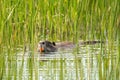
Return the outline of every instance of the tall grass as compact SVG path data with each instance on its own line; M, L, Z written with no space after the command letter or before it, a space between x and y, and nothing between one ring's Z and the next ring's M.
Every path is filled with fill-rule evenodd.
M12 55L16 55L17 53L16 49L20 44L25 49L28 44L33 47L31 49L33 52L31 52L31 58L27 60L28 64L29 72L31 76L31 80L34 78L32 76L34 72L33 69L35 67L34 50L35 52L36 45L39 40L63 41L72 41L76 43L80 40L95 40L108 41L108 47L112 52L106 52L109 54L109 57L111 53L113 54L117 54L118 58L115 61L108 58L101 57L101 55L105 53L104 50L102 43L101 46L101 52L97 59L98 59L99 71L100 71L99 75L99 79L102 80L117 79L115 80L120 79L120 77L116 76L120 76L119 61L120 63L120 40L119 36L120 24L120 1L118 0L87 0L1 0L0 3L0 11L1 9L0 16L0 57L1 61L0 66L0 78L1 80L5 77L2 76L7 76L7 79L13 79L9 76L15 76L14 79L16 80L17 78L17 74L16 70L17 64L17 58L13 63L14 58L11 58ZM116 53L113 52L116 47L113 46L115 41L117 42L117 46L119 46L117 49L119 51ZM76 70L79 68L78 63L77 57L75 61L76 69ZM21 71L18 73L22 73L20 74L21 76L23 72L22 70L22 66L24 66L24 60L22 60ZM110 65L115 74L111 74L113 73L108 70L108 68ZM61 79L64 79L63 72L61 69L60 73ZM63 67L62 58L60 62L61 66L60 69L65 68ZM77 70L75 74L79 73ZM109 72L110 76L106 74ZM38 76L39 75L36 75L36 80ZM4 56L8 56L7 58ZM103 65L100 64L103 63ZM88 61L89 63L89 58ZM114 67L115 64L115 69ZM103 71L101 70L104 69ZM110 77L105 77L108 76ZM37 70L36 73L37 74Z
M28 0L30 1L23 1L25 0L19 1L20 0L16 1L1 1L1 7L2 5L1 12L2 10L1 17L1 42L5 41L3 39L3 38L7 39L9 41L8 45L11 41L24 42L23 41L31 42L35 42L37 40L46 39L69 40L73 40L78 34L78 38L81 39L100 39L102 36L103 38L102 39L106 39L113 38L113 37L115 34L116 27L112 27L116 25L116 21L119 15L119 1L115 0L115 1L110 0L109 2L107 1L96 1L92 0L88 1L87 0L83 1L75 0L68 1L64 0L58 1L45 1L47 0L41 1L34 1ZM23 39L19 41L18 41L19 39ZM88 35L91 34L93 35Z

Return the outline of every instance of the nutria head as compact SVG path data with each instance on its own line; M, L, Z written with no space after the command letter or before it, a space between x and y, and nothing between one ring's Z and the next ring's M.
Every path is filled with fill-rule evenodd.
M45 41L41 41L43 42L39 42L38 47L38 51L41 52L46 52L44 53L49 52L53 52L57 51L56 45L55 42Z

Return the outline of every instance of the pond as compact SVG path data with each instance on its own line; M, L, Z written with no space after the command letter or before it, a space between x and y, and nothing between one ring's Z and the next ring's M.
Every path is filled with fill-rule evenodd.
M15 49L8 49L7 52L5 47L4 50L4 55L1 56L2 61L1 61L3 65L2 64L1 75L2 73L1 79L4 80L8 79L11 80L104 80L102 79L106 80L115 79L113 80L120 79L116 76L117 74L117 59L118 61L117 52L117 46L111 46L114 48L110 50L108 45L106 44L104 45L98 44L94 45L90 45L82 46L78 48L74 49L69 49L63 50L49 54L40 54L40 53L33 50L33 51L29 49L26 51L25 52L21 46L19 46ZM10 54L8 53L15 53L14 55ZM119 68L118 70L120 70Z

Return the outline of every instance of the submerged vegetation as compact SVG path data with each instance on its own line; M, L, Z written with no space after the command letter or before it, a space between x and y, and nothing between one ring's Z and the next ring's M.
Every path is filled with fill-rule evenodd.
M69 41L76 42L76 43L80 40L94 40L107 41L107 47L105 47L101 43L100 47L101 53L97 56L96 56L98 63L95 65L98 65L98 75L99 73L97 80L119 80L120 78L120 67L119 69L120 63L120 0L1 0L0 3L0 42L0 80L5 80L5 78L9 80L14 79L12 80L17 80L18 78L21 80L23 79L24 70L25 64L27 64L27 69L28 75L32 75L26 79L34 80L39 80L38 78L40 73L38 71L39 69L38 64L39 66L44 65L46 65L49 70L44 73L45 74L49 74L46 76L48 76L53 73L52 72L53 66L54 68L59 67L60 71L54 71L55 74L60 73L59 76L61 78L54 78L54 80L58 79L63 80L64 80L65 76L65 72L67 75L69 72L67 73L66 65L66 60L61 58L59 61L54 60L46 63L38 61L38 63L36 58L34 58L34 54L36 50L36 46L39 40L61 41ZM84 80L83 74L83 70L79 71L77 70L82 69L81 67L82 59L78 59L76 54L77 52L73 52L73 54L75 53L75 60L72 62L76 71L74 76L76 80L82 79ZM25 62L24 58L26 50L26 49L29 45L30 54L30 58L28 58L26 63ZM90 62L93 62L89 59L87 59L88 64L87 65L87 66L89 70L92 66ZM22 59L20 64L18 64L19 60L18 53L23 55ZM90 80L90 74L87 74L87 80ZM116 55L116 56L115 60L112 55ZM69 75L68 76L72 79L74 78ZM103 56L108 55L107 58ZM88 51L87 55L90 52ZM88 69L88 73L90 73L89 71ZM14 55L15 57L12 56ZM52 63L51 65L49 64Z

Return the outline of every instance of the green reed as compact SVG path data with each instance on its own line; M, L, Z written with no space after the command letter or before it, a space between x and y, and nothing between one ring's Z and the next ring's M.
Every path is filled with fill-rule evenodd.
M17 65L17 60L11 57L12 55L16 55L17 54L15 49L18 45L22 45L24 49L28 44L33 47L32 48L31 58L27 60L29 62L28 63L29 72L31 76L31 80L34 78L32 76L34 72L33 69L35 66L34 51L36 51L36 44L37 44L39 40L63 41L72 41L76 43L80 40L95 40L108 41L109 48L112 52L107 52L110 57L110 53L117 54L112 51L116 48L112 45L114 45L114 41L117 41L118 47L120 43L119 44L120 38L119 40L120 12L120 1L118 0L108 0L110 1L102 0L104 1L98 0L99 1L91 0L39 0L34 0L36 1L30 0L1 0L0 3L0 11L1 9L0 16L0 55L1 59L0 68L0 79L2 80L3 76L7 76L7 79L11 79L10 75L15 76L14 79L17 79L18 76L16 74L20 73L20 77L22 80L23 68L24 64L24 59L22 60L22 64L20 68L20 72L16 73ZM101 80L106 79L104 80L115 79L120 79L116 77L120 75L119 69L120 59L119 60L120 51L120 47L117 48L118 52L117 53L118 58L114 62L114 60L111 61L112 67L110 64L110 59L108 58L101 57L101 55L107 53L103 50L104 45L102 43L101 46L101 52L99 56L97 57L98 61L99 69L99 79ZM115 74L109 73L111 75L107 75L108 68L110 65ZM75 60L76 65L76 74L79 73L77 69L79 69L79 65L77 57ZM64 69L62 58L60 61L60 69ZM62 70L60 70L60 76L62 80L64 78L63 74L64 74ZM6 65L6 59L3 55L8 55L7 62L8 62ZM37 73L37 69L34 70L36 70L35 74L37 74L35 78L36 80L38 75ZM10 69L6 73L6 68ZM104 65L103 67L101 64L102 62ZM83 73L82 70L80 73ZM77 52L75 52L76 56ZM114 67L113 65L115 65L115 69ZM81 78L83 78L82 76L81 74ZM104 71L101 70L104 69ZM116 63L118 64L113 64ZM108 76L110 77L105 77Z

